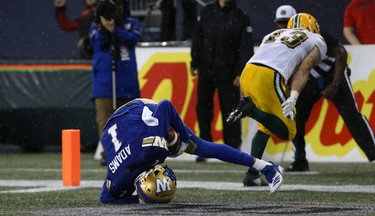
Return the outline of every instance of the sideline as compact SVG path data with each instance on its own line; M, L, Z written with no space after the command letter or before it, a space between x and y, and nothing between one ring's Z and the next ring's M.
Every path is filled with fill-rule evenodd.
M44 192L68 190L87 188L101 188L104 181L92 180L82 180L80 186L63 186L62 181L60 180L0 180L0 186L9 187L26 187L25 189L21 189L7 190L0 191L1 194L8 193L27 193ZM290 185L286 184L281 186L279 190L281 191L304 190L310 191L327 192L344 192L367 193L375 193L375 185L299 185L301 184L294 185ZM215 182L193 181L178 181L178 188L199 188L215 190L224 190L247 191L267 191L269 190L267 186L261 187L244 187L241 183L235 182Z

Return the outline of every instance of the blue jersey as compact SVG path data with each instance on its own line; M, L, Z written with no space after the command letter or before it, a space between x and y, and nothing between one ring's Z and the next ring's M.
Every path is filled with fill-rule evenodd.
M255 159L251 156L227 145L221 144L216 144L202 139L196 136L183 122L179 115L170 101L164 100L158 103L148 99L136 99L120 107L108 120L104 128L102 138L102 143L106 151L107 167L107 176L101 192L100 199L101 203L114 203L121 204L138 203L138 196L131 196L135 190L134 181L137 176L142 172L150 170L157 164L162 164L169 154L165 139L169 129L171 126L179 134L183 142L188 143L192 141L197 148L191 153L205 158L215 158L226 162L248 166L252 166Z
M190 136L187 129L173 106L169 101L165 100L157 104L153 101L146 99L138 99L130 102L119 108L108 120L104 128L102 138L102 143L106 151L107 167L107 178L110 182L109 191L110 195L117 198L123 198L131 196L135 189L133 182L138 175L144 171L152 168L157 164L162 164L169 154L165 138L170 127L179 133L182 141L189 142Z

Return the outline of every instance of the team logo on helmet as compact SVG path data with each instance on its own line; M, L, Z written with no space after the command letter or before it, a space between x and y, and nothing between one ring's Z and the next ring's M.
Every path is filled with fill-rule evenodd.
M141 173L137 178L135 182L136 190L139 197L142 202L147 204L166 203L170 202L174 196L176 191L176 177L174 173L171 169L166 166L156 165L155 167L147 172Z
M316 19L311 15L307 13L298 13L290 18L288 22L287 27L293 29L305 29L311 32L316 33L320 33L320 28L318 23Z

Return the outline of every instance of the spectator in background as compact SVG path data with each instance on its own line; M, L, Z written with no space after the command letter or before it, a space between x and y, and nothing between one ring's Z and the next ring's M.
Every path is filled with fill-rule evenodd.
M353 45L358 44L375 44L375 0L352 0L347 6L344 15L344 25L343 32L344 36L349 43Z
M197 4L195 0L181 0L180 3L181 1L183 11L182 30L182 38L179 40L186 41L184 40L189 40L192 38L193 30L194 32L194 27L196 23L197 15Z
M60 27L63 31L74 31L78 30L79 36L79 40L77 46L80 52L80 59L91 59L93 54L93 49L90 43L89 34L90 25L94 20L94 14L99 0L84 0L84 5L85 3L86 8L78 17L72 20L67 17L66 10L66 0L55 0L54 4L56 9L56 18L58 23Z
M174 0L161 0L159 8L160 8L162 17L161 18L161 30L160 35L158 41L175 41L176 39L176 12L174 2Z
M213 97L216 89L218 91L221 111L223 120L227 118L233 107L237 104L240 97L239 81L242 70L247 61L253 54L253 42L252 29L249 16L236 6L236 0L216 0L216 1L203 7L194 32L192 40L191 55L192 59L191 64L191 74L194 76L198 75L198 85L196 110L200 133L200 137L205 140L212 141L211 130L211 124L213 120ZM241 144L241 122L239 121L230 126L223 124L223 132L224 142L234 148L238 149ZM198 156L197 161L202 160Z
M274 21L278 29L285 28L287 28L287 24L290 18L296 14L296 10L290 5L281 5L281 6L277 8L276 13L275 21Z
M178 3L174 0L160 0L159 5L158 5L160 9L162 14L161 25L161 30L160 35L158 41L175 41L176 39L181 40L186 40L191 39L196 20L197 12L196 4L195 0L178 0ZM177 6L181 7L183 15L182 24L182 37L177 39L176 34L176 10Z
M97 10L95 21L91 26L90 33L91 43L94 49L94 53L92 63L93 72L92 76L93 90L93 98L96 110L96 119L99 135L101 138L103 127L107 120L112 114L116 108L126 103L135 98L140 97L140 90L138 78L138 73L135 52L135 47L141 38L141 23L136 19L129 17L130 11L127 1L119 0L101 0ZM105 155L103 152L101 163L105 165ZM116 87L114 93L113 90L114 83ZM112 99L115 98L115 103Z

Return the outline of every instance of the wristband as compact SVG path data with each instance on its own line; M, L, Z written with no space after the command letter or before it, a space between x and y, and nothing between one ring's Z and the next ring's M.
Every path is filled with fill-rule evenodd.
M296 101L299 95L299 92L295 90L292 90L290 96L292 98L296 99Z

